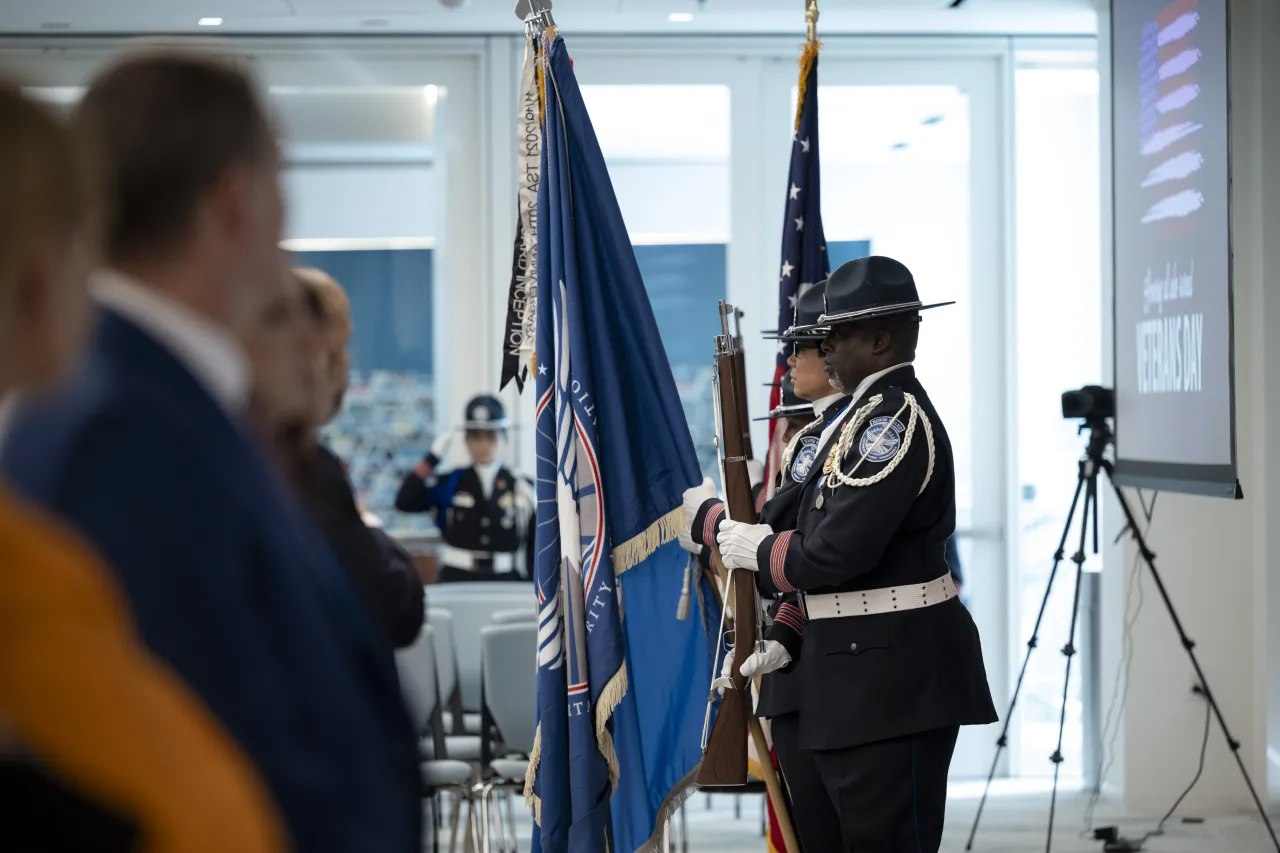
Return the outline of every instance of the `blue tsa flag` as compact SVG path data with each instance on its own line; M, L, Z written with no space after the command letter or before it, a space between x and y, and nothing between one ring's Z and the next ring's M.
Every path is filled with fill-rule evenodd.
M542 54L545 95L542 177L538 201L538 280L536 380L537 521L535 571L539 609L537 732L525 790L535 814L533 849L554 853L628 853L659 849L661 824L688 794L701 751L702 720L714 649L706 627L719 621L710 586L698 588L702 619L676 619L686 557L676 541L682 523L682 492L701 481L699 465L659 334L606 168L562 39L548 33Z

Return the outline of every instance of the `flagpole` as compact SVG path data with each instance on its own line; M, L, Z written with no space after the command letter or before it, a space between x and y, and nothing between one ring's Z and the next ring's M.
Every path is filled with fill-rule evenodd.
M762 776L768 795L775 804L774 813L786 849L783 853L801 853L801 848L792 823L789 811L789 800L773 762L771 750L764 736L760 720L753 712L748 715L748 728L755 747ZM722 579L727 578L722 594L720 584L716 585L722 611L731 593L730 584L738 582L738 578L726 571L718 547L712 546L712 564Z

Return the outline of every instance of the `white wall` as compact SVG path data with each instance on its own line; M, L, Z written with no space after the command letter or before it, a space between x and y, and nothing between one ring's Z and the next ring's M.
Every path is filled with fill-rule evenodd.
M1162 494L1155 511L1149 540L1160 570L1233 734L1242 742L1241 755L1255 782L1266 791L1268 736L1280 743L1280 585L1280 530L1272 523L1280 507L1280 455L1270 448L1280 433L1280 336L1268 333L1280 323L1280 294L1265 281L1280 265L1280 167L1273 155L1280 147L1280 58L1266 34L1280 32L1280 5L1270 0L1233 0L1231 38L1236 399L1240 478L1246 499L1238 502ZM1141 594L1146 600L1134 626L1131 677L1120 742L1122 773L1111 781L1123 785L1126 803L1134 810L1155 813L1167 808L1195 773L1204 721L1204 703L1190 692L1195 677L1149 575L1143 577L1143 592L1126 596L1116 578L1104 586L1104 609L1112 630L1104 630L1105 660L1117 660L1115 620ZM1252 802L1215 720L1204 777L1182 808L1188 814L1252 808ZM1125 547L1126 565L1136 557L1131 543Z

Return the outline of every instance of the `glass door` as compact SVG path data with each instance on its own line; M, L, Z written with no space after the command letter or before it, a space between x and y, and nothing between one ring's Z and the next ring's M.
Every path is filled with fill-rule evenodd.
M820 116L823 220L832 266L869 254L891 256L910 267L925 303L954 300L959 304L925 313L916 368L946 426L954 449L957 486L957 541L964 597L981 632L988 675L998 707L1007 695L1008 624L1006 523L1008 486L1006 472L1008 439L1005 364L1006 314L1003 210L1005 185L1000 158L1003 116L997 95L1001 68L997 57L918 62L845 59L823 55L820 67ZM997 731L971 728L963 729L951 771L954 780L986 775ZM793 81L788 104L793 111L799 93Z

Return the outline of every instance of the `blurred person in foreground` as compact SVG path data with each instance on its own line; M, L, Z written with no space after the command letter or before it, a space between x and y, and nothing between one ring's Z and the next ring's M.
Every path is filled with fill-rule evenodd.
M345 296L335 281L315 270L284 270L286 288L263 314L261 327L249 349L255 375L251 404L256 427L269 445L311 519L321 531L364 606L367 615L392 647L401 648L414 643L424 621L424 591L409 558L388 536L365 525L342 464L319 440L318 429L339 411L346 385L346 347L350 329Z
M125 601L97 557L77 537L0 489L0 775L0 848L16 850L267 852L284 849L283 833L268 794L249 761L188 688L138 642ZM0 183L6 190L0 201L0 397L40 389L62 377L78 354L91 316L85 281L96 256L96 193L86 158L61 122L10 87L0 83Z
M87 359L67 387L16 417L1 462L19 489L71 523L106 555L129 597L146 642L192 686L257 764L274 794L297 848L307 851L417 851L422 837L416 743L385 648L338 565L251 439L244 418L251 377L245 346L265 308L283 288L279 252L283 215L277 146L255 87L229 60L199 53L152 50L121 59L96 77L75 111L74 124L98 150L112 207L106 227L106 266L92 283L101 312Z

